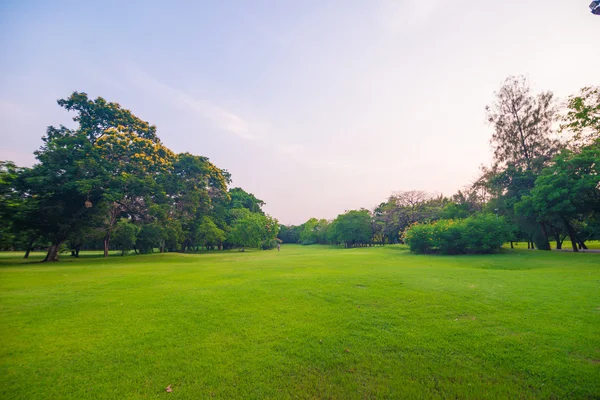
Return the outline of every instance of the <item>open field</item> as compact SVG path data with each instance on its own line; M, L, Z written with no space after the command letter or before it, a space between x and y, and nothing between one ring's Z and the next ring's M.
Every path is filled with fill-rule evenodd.
M99 258L94 253L52 264L31 263L43 256L37 252L27 264L20 254L0 254L0 399L10 399L273 398L365 399L370 398L600 398L600 255L517 250L489 256L415 256L401 246L349 249L284 245L281 251L176 254ZM164 392L169 384L174 392Z

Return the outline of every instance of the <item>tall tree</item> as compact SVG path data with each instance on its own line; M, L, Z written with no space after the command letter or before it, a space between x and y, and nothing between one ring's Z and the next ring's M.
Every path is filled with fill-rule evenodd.
M552 165L544 169L540 175L535 181L535 186L529 195L524 196L516 206L517 213L525 214L533 214L540 220L553 220L563 224L571 240L573 251L578 251L578 245L584 244L576 228L576 221L586 219L594 214L600 213L600 139L597 139L592 145L586 146L579 151L563 150L554 160Z
M557 141L552 138L552 126L556 112L552 92L544 92L537 95L532 94L527 80L523 77L508 77L497 92L495 102L486 108L487 117L494 130L491 141L494 152L494 165L486 173L491 190L498 197L505 198L499 203L506 205L505 214L514 216L513 206L533 188L536 177L547 164L559 147ZM538 248L549 251L548 228L543 220L539 224L542 235L538 236Z
M551 139L552 125L557 111L554 104L552 92L543 92L537 95L532 94L528 81L523 77L513 77L506 79L497 93L495 102L490 106L486 106L487 118L494 129L491 141L494 152L494 163L500 166L506 166L511 165L517 168L539 172L556 151L556 141Z

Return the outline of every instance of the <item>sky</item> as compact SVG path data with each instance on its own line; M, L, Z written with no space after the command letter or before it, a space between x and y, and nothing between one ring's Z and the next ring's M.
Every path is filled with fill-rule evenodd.
M600 84L600 17L590 14L587 0L454 0L337 0L101 1L26 1L0 0L0 158L25 166L35 163L34 154L48 125L72 125L70 114L55 103L75 91L116 102L157 127L160 138L173 151L203 155L232 174L234 187L242 187L267 203L265 210L285 224L300 224L311 217L332 218L346 210L375 207L395 191L422 190L449 196L474 180L491 159L489 140L493 129L485 121L485 106L493 101L494 93L508 75L527 75L535 91L550 90L563 99L585 86Z

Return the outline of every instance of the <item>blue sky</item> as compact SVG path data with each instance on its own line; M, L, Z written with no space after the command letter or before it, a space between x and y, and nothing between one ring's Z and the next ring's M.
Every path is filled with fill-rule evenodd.
M71 116L55 104L75 90L115 101L157 126L162 141L176 152L187 151L207 157L233 174L234 184L252 192L267 202L267 211L285 223L302 223L310 217L331 218L345 210L378 205L393 191L417 189L450 195L476 178L481 164L489 164L491 128L485 123L484 108L504 78L512 74L527 74L536 90L551 90L563 98L587 85L598 84L600 18L589 13L587 0L424 1L414 0L191 1L187 2L121 1L0 1L0 151L0 158L30 166L47 125L68 124Z

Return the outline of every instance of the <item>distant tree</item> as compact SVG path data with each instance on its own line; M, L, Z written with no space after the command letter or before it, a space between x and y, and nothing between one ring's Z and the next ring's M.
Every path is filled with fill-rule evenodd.
M271 217L257 213L253 213L244 208L236 210L236 218L229 233L228 240L232 243L243 247L240 251L244 251L246 247L255 247L260 248L262 242L276 238L279 231L279 227L277 221Z
M340 215L332 222L329 232L332 243L343 243L347 247L353 247L359 245L366 245L372 243L372 237L371 216L368 210L361 209L363 210L353 210Z
M131 220L123 218L116 225L113 236L113 242L116 247L122 251L121 255L125 255L125 252L129 251L135 248L137 237L140 231L140 227L132 223Z
M225 232L217 227L217 226L210 218L205 216L202 220L201 224L197 228L196 234L199 245L207 248L207 249L211 246L217 246L221 247L221 245L226 238Z
M513 206L533 188L535 178L548 163L559 148L558 142L552 139L552 128L556 112L552 92L545 92L534 96L526 79L522 77L508 77L496 94L496 101L490 106L486 107L487 117L494 130L491 141L494 152L494 164L486 173L490 190L498 197L504 198L497 204L507 206L501 211L514 221L519 222L514 216ZM549 251L548 228L545 222L539 221L541 235L537 235L538 248Z
M297 243L300 241L300 237L302 229L302 226L287 225L281 225L280 230L278 236L280 240L284 243Z

